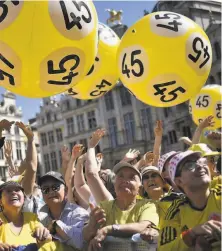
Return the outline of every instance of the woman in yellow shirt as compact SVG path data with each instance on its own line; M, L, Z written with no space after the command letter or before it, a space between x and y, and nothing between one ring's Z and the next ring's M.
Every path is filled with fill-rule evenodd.
M35 214L22 212L25 197L24 192L24 188L16 182L10 181L3 183L0 187L0 204L1 208L0 219L0 250L10 250L21 245L28 245L34 243L38 244L38 247L43 247L44 242L51 242L52 238L48 230L37 220L37 216Z

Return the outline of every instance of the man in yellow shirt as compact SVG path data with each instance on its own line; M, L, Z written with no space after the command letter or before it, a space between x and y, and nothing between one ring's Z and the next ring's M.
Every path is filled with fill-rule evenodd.
M169 173L171 178L179 188L187 196L184 198L182 197L173 201L172 205L168 209L164 218L164 222L160 230L159 251L173 251L177 250L181 251L206 250L220 250L221 230L221 184L219 184L214 188L210 189L211 178L209 169L207 165L207 160L201 157L201 153L188 150L188 151L179 153L172 158L169 164Z
M101 247L101 242L109 235L119 237L130 237L136 233L140 233L149 227L150 231L149 235L150 237L150 241L152 242L154 235L158 234L155 229L158 224L159 218L156 209L155 204L150 202L149 200L137 200L137 195L139 191L141 184L141 175L138 169L126 162L120 162L114 167L113 172L115 173L115 177L114 186L116 194L116 200L102 202L100 205L101 209L105 211L106 219L105 226L99 229L95 237L91 240L89 248L93 249L93 250Z

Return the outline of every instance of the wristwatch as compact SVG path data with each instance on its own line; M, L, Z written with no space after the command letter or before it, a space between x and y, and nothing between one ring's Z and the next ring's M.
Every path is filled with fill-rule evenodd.
M55 235L56 233L56 228L57 224L55 220L52 225L52 230L51 228L50 234Z
M120 229L120 225L116 224L112 225L112 231L115 235L116 232L117 234Z

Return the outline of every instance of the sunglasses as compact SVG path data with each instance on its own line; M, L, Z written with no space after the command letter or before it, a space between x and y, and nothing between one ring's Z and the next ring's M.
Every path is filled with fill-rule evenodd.
M51 189L52 192L58 192L60 190L61 184L54 184L56 185L52 185L51 187L42 187L41 190L43 194L49 194Z

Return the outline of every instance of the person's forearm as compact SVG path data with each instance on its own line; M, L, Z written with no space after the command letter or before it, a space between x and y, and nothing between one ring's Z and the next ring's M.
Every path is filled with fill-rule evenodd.
M96 234L96 230L93 228L88 224L85 226L84 227L82 231L83 235L83 239L88 242L93 238L94 238Z
M37 154L36 147L33 139L32 141L28 141L27 151L26 160L25 159L26 165L26 171L23 180L22 184L26 195L28 196L32 195L36 178L37 168Z
M65 180L66 184L70 184L73 176L73 170L75 166L75 163L76 159L74 159L71 157L70 161L69 161L65 175Z
M15 166L11 156L7 158L6 159L6 160L9 166L14 170L15 170Z
M60 166L62 166L60 171L64 178L65 178L65 176L68 166L69 161L63 160L62 161L62 165Z
M156 166L157 166L160 154L161 154L161 150L162 136L156 136L155 138L153 150L154 157L154 161L153 165Z
M203 130L204 129L198 126L195 131L192 139L192 146L194 144L198 144L200 140L201 135Z
M112 226L108 226L106 227L108 232L107 235L109 235L119 237L129 237L133 235L134 234L139 233L143 231L148 227L151 226L152 223L148 221L145 221L136 223L123 224L119 225L119 229L115 231L114 232Z
M91 192L89 187L86 183L85 178L83 172L83 164L81 164L77 163L76 169L74 177L74 185L76 190L83 200L87 203L89 202L89 199L91 195Z
M98 204L102 201L105 200L109 200L113 199L113 198L111 194L107 189L100 178L98 173L97 164L95 156L95 149L93 148L89 148L86 155L87 159L85 168L86 172L86 174L87 182L92 193L95 199Z

